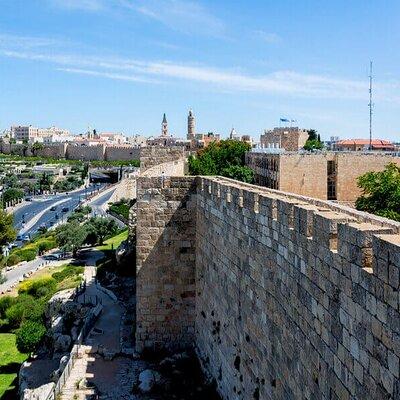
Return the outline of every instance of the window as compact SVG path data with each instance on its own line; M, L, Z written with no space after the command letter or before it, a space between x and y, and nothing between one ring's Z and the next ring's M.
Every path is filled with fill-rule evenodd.
M336 179L336 165L335 161L328 161L327 164L327 199L330 200L337 200Z

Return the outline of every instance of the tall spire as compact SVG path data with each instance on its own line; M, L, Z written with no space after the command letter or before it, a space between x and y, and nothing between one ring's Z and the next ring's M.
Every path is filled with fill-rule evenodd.
M166 117L166 116L165 112L163 116L162 125L161 136L166 137L164 136L168 136L168 125Z

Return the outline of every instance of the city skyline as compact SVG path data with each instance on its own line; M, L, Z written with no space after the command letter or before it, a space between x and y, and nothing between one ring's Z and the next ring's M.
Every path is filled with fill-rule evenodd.
M129 134L158 135L162 114L167 113L170 132L179 138L186 135L188 110L192 108L196 117L196 129L200 132L216 131L226 137L233 125L240 134L248 134L257 139L263 130L278 126L280 118L294 119L300 127L317 129L323 137L359 138L368 136L368 66L370 58L374 60L374 138L399 140L395 119L400 107L399 57L389 50L397 44L400 32L395 22L400 6L393 1L382 7L357 1L349 5L342 2L325 5L312 1L307 4L298 4L288 1L268 5L255 0L249 8L244 2L226 3L169 1L89 0L55 0L35 1L25 4L3 0L0 21L0 71L2 78L0 102L0 129L9 128L13 124L30 123L37 126L59 126L81 134L89 125L100 131L114 131Z

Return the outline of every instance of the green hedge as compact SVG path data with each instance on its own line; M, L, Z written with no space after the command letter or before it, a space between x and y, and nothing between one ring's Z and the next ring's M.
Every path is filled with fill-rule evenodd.
M36 258L39 253L45 252L57 247L57 243L55 237L51 234L46 233L46 234L40 236L21 248L17 248L13 250L7 260L7 265L11 266L17 264L22 261L31 261Z
M74 266L70 265L66 267L65 267L62 271L53 273L52 276L57 282L61 282L66 279L70 277L77 276L83 273L84 271L84 267Z

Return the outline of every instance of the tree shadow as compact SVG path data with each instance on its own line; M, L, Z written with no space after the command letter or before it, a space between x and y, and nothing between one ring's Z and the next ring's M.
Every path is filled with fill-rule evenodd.
M1 395L0 400L13 400L18 399L18 376L14 378L14 379L10 385L10 388L6 390L2 396Z
M0 366L0 374L7 374L18 373L22 363L12 362L6 365Z

